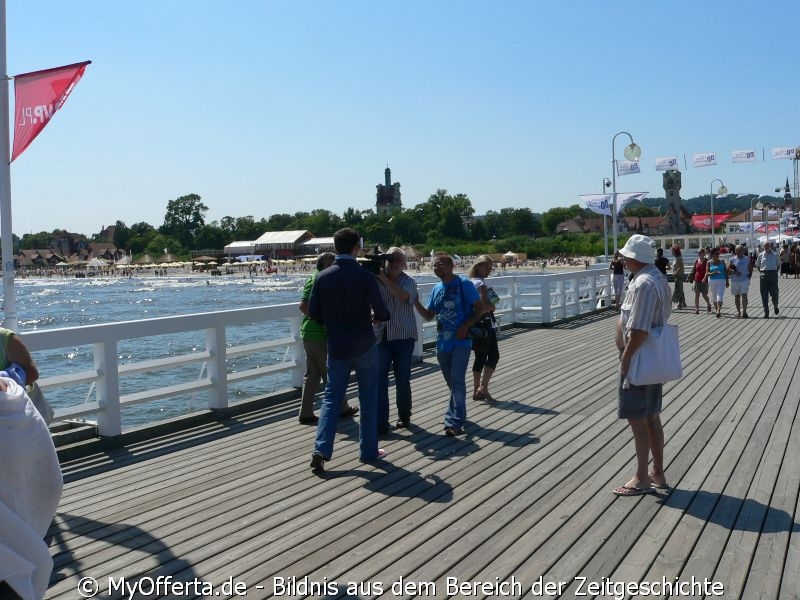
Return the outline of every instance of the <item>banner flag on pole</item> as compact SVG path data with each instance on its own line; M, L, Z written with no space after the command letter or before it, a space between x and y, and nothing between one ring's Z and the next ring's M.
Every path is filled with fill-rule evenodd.
M697 168L700 167L712 166L717 164L717 157L716 153L694 153L693 156L693 167Z
M693 215L691 221L692 227L698 230L711 230L711 216L707 214L703 215ZM724 221L731 217L731 213L714 214L714 229L718 229Z
M632 161L618 160L616 165L617 169L617 176L629 175L630 174L640 173L640 167L638 161Z
M795 159L795 147L784 147L782 148L772 148L772 156L773 160L784 159Z
M656 171L665 171L671 169L678 169L678 160L677 156L672 156L668 157L661 157L655 159L655 165Z
M644 199L650 192L636 192L634 193L617 193L617 214L619 215L625 207L633 201L640 201Z
M46 126L57 110L63 107L69 95L82 76L90 61L14 76L15 98L15 113L14 140L11 161L18 157L30 144Z
M590 195L578 195L584 201L586 208L597 214L608 216L611 216L611 204L612 194L594 194Z
M755 150L736 150L732 152L732 163L741 163L756 162L756 157Z

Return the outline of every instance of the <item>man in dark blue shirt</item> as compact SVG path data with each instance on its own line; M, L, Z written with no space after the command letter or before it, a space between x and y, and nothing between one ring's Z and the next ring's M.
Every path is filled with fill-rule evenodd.
M334 264L320 273L316 278L309 301L309 315L315 320L325 325L328 337L328 378L323 397L311 467L316 471L324 471L324 461L331 459L340 407L344 399L351 369L356 368L360 411L360 460L369 461L382 457L384 453L378 448L377 429L377 360L376 341L372 324L374 318L379 321L389 321L389 314L382 298L375 276L360 266L356 260L360 247L360 236L354 229L346 228L334 233L334 244L337 254Z

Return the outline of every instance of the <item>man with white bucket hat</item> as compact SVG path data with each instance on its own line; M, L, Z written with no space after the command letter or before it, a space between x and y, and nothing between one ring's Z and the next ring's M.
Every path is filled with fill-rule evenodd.
M612 493L622 496L636 496L667 488L663 465L664 436L660 418L662 403L662 384L636 386L629 383L627 377L632 358L647 338L652 328L666 324L663 317L669 316L671 291L665 276L654 266L655 254L653 239L637 234L631 237L620 251L627 269L634 274L621 308L616 330L616 343L620 353L620 373L618 393L618 417L628 420L634 436L637 460L636 473L625 485L615 488ZM648 471L649 458L652 454L653 467Z

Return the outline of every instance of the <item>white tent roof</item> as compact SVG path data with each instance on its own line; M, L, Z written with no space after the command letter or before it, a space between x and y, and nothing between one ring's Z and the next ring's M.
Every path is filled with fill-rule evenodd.
M302 244L305 246L334 246L334 237L322 237L320 238L312 238Z
M243 253L252 254L255 250L255 242L251 241L234 241L224 247L225 254Z
M252 243L256 245L273 244L294 244L305 235L310 235L310 232L303 230L296 230L292 231L276 231L266 232L253 242Z

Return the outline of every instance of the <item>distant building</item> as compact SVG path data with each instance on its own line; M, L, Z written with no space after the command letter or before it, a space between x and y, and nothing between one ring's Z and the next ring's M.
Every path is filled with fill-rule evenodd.
M623 214L619 220L619 233L638 233L646 235L664 235L668 233L671 225L674 221L672 207L670 207L665 214L651 217L627 216ZM597 217L584 218L579 216L559 223L556 228L556 233L603 233L603 217ZM691 222L691 215L681 206L679 219L683 227L687 229ZM607 226L609 235L611 232L611 222Z
M376 187L376 214L390 214L392 213L402 211L400 186L400 182L391 183L391 172L387 164L385 171L385 184L378 184Z
M97 238L106 242L113 242L116 230L116 224L108 227L102 227L100 232L97 236Z
M686 234L688 225L680 217L682 208L681 203L680 190L682 186L681 173L678 169L668 169L662 174L663 182L663 187L669 208L668 214L670 218L666 225L666 234Z

